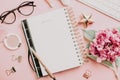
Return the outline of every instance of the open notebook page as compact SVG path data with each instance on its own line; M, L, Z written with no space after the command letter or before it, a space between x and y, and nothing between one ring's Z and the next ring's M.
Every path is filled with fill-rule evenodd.
M76 67L80 65L78 59L72 38L69 27L66 17L66 15L63 8L48 13L31 18L27 19L28 24L31 34L34 45L37 53L38 53L42 60L50 70L52 73L57 72L72 68ZM42 71L45 76L46 74L46 73L42 66Z

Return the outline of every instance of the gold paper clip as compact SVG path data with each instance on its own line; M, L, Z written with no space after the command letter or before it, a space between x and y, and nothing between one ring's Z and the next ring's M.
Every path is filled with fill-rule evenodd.
M11 75L11 74L16 72L15 68L13 67L9 70L4 71L6 72L7 76Z

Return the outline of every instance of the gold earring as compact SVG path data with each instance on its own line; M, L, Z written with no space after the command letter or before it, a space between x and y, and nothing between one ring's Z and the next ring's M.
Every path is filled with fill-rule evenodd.
M22 60L22 56L15 57L15 55L12 55L12 61L18 61L20 63Z

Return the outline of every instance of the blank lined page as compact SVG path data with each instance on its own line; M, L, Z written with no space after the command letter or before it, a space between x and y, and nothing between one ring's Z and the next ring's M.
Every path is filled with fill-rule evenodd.
M82 2L94 8L107 15L112 17L117 20L120 21L120 0L76 0Z
M57 72L72 68L79 66L78 58L76 54L76 52L72 38L69 27L66 17L66 15L63 8L61 9L60 9L44 14L31 18L27 19L27 20L31 34L33 42L34 45L37 53L38 53L42 60L45 64L50 70L52 73ZM42 71L45 76L46 74L46 73L42 66Z

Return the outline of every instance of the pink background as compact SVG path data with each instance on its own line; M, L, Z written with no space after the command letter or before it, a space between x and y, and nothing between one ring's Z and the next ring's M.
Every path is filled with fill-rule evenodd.
M38 79L36 75L32 70L29 65L28 62L27 46L25 40L24 35L21 28L21 20L37 15L42 14L46 12L48 12L57 8L64 7L57 1L59 0L51 0L55 6L53 7L55 8L50 8L45 2L44 0L34 0L34 1L37 6L35 9L33 14L27 17L25 16L23 16L16 11L16 13L17 19L15 23L10 25L2 24L0 24L0 31L3 30L7 33L14 33L19 35L22 41L22 46L18 49L14 51L11 51L6 48L1 42L0 47L0 80L40 80L44 78L44 80L50 79L48 78L50 77L45 77ZM88 79L86 79L82 77L85 71L87 70L91 71L91 76L88 80L112 80L116 80L113 72L109 69L108 68L93 61L89 60L89 62L80 67L68 70L58 73L55 74L55 75L57 78L57 80L86 80ZM80 18L81 13L89 15L90 14L92 14L92 19L94 22L94 24L90 25L89 28L96 29L101 29L106 27L110 28L111 27L118 27L120 24L120 22L118 22L96 11L82 4L77 2L74 0L70 0L71 2L70 6L72 7L75 13L76 18L79 20ZM0 13L1 13L7 10L10 10L17 7L19 4L27 0L1 0L0 5ZM23 62L19 63L16 61L11 61L12 55L19 56L19 55L22 56L22 61ZM9 70L12 66L15 67L15 68L17 72L8 76L6 75L5 70ZM2 40L2 36L5 36L5 34L1 33L0 36L0 41ZM81 28L84 26L80 25L77 27Z

